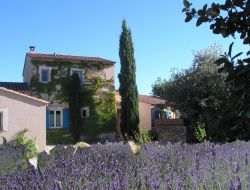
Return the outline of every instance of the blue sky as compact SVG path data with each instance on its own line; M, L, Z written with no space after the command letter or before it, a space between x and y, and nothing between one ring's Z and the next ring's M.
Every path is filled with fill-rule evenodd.
M125 19L132 32L132 36L134 44L137 72L136 71L138 89L140 94L150 94L152 85L158 77L169 79L171 68L186 68L191 65L193 57L193 51L201 50L211 45L215 42L219 42L222 46L224 51L227 51L228 47L233 38L224 39L220 36L214 36L209 29L209 25L203 25L197 28L194 22L188 23L184 22L185 16L181 11L183 7L182 0L173 1L161 0L154 1L150 0L74 0L70 1L66 0L1 0L0 5L0 47L1 51L0 62L0 81L4 81L15 82L22 81L22 72L25 55L30 45L36 45L36 52L47 53L53 53L89 56L97 56L116 61L115 78L116 89L119 87L117 76L120 70L120 65L118 51L122 20ZM235 42L235 53L246 49L239 40ZM197 1L193 0L195 7L200 7L206 3L210 3L213 1L207 0L201 0Z

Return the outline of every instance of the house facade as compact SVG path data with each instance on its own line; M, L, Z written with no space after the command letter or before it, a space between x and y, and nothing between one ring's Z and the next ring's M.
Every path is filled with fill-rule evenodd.
M69 128L69 112L67 100L67 90L65 86L72 74L78 74L80 80L83 87L92 85L96 80L109 81L109 85L102 87L98 91L113 91L112 86L114 86L114 66L115 62L97 57L72 56L68 55L50 54L46 54L36 53L34 47L30 47L30 52L26 54L23 72L23 82L29 87L30 91L29 90L30 95L43 99L49 102L46 111L46 129ZM90 106L86 100L81 110L82 119L87 119L91 117L93 113Z
M105 59L97 57L62 55L54 53L52 54L39 53L35 51L35 47L31 46L30 51L26 54L23 69L23 82L0 82L0 87L37 99L47 102L44 111L40 113L42 118L44 118L44 122L37 121L37 125L47 132L44 138L45 143L46 141L46 137L51 137L50 133L57 137L61 135L59 134L70 136L68 128L70 127L69 109L68 102L69 80L73 74L78 74L81 83L83 99L81 103L81 117L83 121L81 136L89 137L94 139L98 135L102 133L115 131L116 111L114 87L114 68L115 62ZM29 119L33 117L33 112L31 111L29 116L27 115L23 115L24 121L29 122ZM63 137L61 141L53 142L56 144L65 143ZM5 106L1 100L0 105L0 109ZM22 115L22 109L19 109L18 115ZM9 111L8 116L12 118ZM62 134L61 132L66 133L68 134Z

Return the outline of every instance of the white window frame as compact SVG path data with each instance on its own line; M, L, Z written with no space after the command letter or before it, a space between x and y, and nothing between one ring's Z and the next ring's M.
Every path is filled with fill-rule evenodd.
M81 110L81 118L84 118L85 119L90 117L90 112L89 114L90 110L89 107L82 107ZM86 116L83 116L83 110L87 111L86 112Z
M49 128L55 129L56 128L63 128L63 108L61 107L49 107L47 108L49 112ZM56 111L60 111L61 113L61 118L60 119L61 125L62 126L58 127L55 125L56 123ZM50 125L50 112L53 111L54 112L54 125L52 128Z
M8 108L0 108L0 113L2 116L1 115L2 119L1 122L2 122L0 126L1 128L0 127L0 132L3 132L8 130Z
M39 69L39 82L47 84L46 83L52 82L51 81L51 73L52 67L42 66L40 66ZM42 70L48 70L49 71L48 76L48 81L42 81Z
M84 81L84 76L85 70L83 69L75 68L71 68L70 75L72 76L73 75L73 71L81 72L82 74L82 80L79 82L83 83Z

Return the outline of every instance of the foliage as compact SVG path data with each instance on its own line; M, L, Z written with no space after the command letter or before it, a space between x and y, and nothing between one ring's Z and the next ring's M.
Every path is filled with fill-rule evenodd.
M101 63L94 63L82 62L77 64L66 61L57 60L53 62L39 61L32 61L32 64L35 66L37 74L34 75L31 80L31 88L33 93L40 97L44 94L48 94L48 98L50 102L56 102L67 105L69 101L69 91L68 89L70 77L70 69L73 68L85 69L84 84L82 84L82 106L88 106L90 109L90 118L82 119L84 126L81 130L81 135L87 136L94 140L97 135L103 132L109 132L115 130L115 120L116 116L115 99L114 93L113 80L107 80L100 77L99 74L102 75L102 70L105 66ZM58 130L58 136L53 132L51 130L47 136L47 142L50 144L68 144L72 143L72 139L68 136L67 131L69 130L59 129L55 129ZM39 82L39 65L44 65L52 68L51 75L51 80L48 84L44 84ZM92 76L89 74L93 71L97 72L97 76ZM109 91L103 93L103 89L108 89ZM61 72L63 72L67 75L61 76Z
M119 53L121 65L121 69L118 76L120 84L119 91L121 98L121 122L120 126L121 128L121 132L125 138L127 136L134 138L134 132L139 133L139 122L138 99L138 94L136 82L136 68L134 56L134 51L131 33L130 29L127 28L125 20L123 20L122 27L122 32L120 36Z
M197 125L195 127L195 136L198 141L202 143L206 141L207 140L207 136L206 131L205 124L201 122L197 122Z
M90 138L90 142L95 142L97 135L103 133L115 131L116 113L115 96L114 92L113 79L108 80L104 80L99 77L94 77L91 84L87 84L83 86L82 96L84 101L83 102L83 106L88 106L90 109L90 117L83 120L86 127L82 129L81 134Z
M194 133L194 127L198 121L203 121L207 127L207 133L208 137L217 138L219 125L218 121L223 115L226 110L230 94L230 87L225 83L226 75L222 73L218 73L217 71L219 67L213 63L218 57L220 53L220 48L216 45L204 50L196 52L194 55L193 65L187 69L177 72L178 71L173 72L170 80L157 80L155 84L153 84L153 94L161 97L167 100L168 104L171 108L180 112L183 118L187 119L186 125L188 125L187 132L187 141L196 141Z
M62 128L58 129L46 129L46 144L49 145L55 145L62 144L66 145L69 144L73 144L74 142L72 135L70 133L69 129L65 128Z
M82 124L81 114L82 100L81 84L78 74L73 74L70 79L68 88L69 92L69 105L70 123L70 131L73 137L75 142L79 141Z
M249 154L250 142L237 142L218 145L207 142L202 144L189 145L180 143L174 144L160 145L156 143L146 145L141 147L140 151L136 154L131 153L130 145L114 143L116 144L94 145L88 148L78 149L73 155L70 149L68 153L62 154L56 158L54 156L54 152L49 155L42 153L49 160L49 156L56 159L46 165L41 169L39 163L37 171L33 166L29 166L25 172L17 170L9 176L1 176L0 181L0 185L2 189L20 189L21 186L24 189L122 189L126 190L131 189L219 189L249 189L250 183L249 177L250 165L249 166L250 159ZM61 148L57 150L64 152Z
M215 63L220 66L219 72L227 73L227 77L226 81L233 87L233 93L230 103L231 108L226 116L222 118L222 122L227 120L226 126L222 130L224 133L224 137L228 140L242 139L249 140L250 138L250 74L250 59L249 57L250 51L247 52L247 58L243 59L237 58L243 54L241 53L232 56L232 49L233 43L229 46L229 51L223 55ZM243 42L243 44L250 45L250 35L249 31L250 27L249 23L250 9L250 0L227 0L221 4L213 2L209 8L206 3L201 10L196 10L195 8L191 8L192 4L188 1L184 0L184 6L183 11L186 15L186 22L188 22L194 18L197 19L196 26L199 26L203 23L210 22L210 28L214 34L221 34L224 38L231 35L235 39L235 34L239 34L240 38Z
M24 130L19 134L18 134L15 140L15 142L17 145L18 146L24 146L25 148L25 154L27 158L31 158L35 157L38 153L37 145L36 140L37 139L32 140L25 136L25 134L27 131L28 130Z
M139 131L139 133L135 133L134 135L135 139L135 142L139 144L143 144L150 143L152 141L151 137L147 131L143 129L140 128Z
M87 148L91 146L92 145L87 144L89 143L83 142L78 142L75 146L78 148Z

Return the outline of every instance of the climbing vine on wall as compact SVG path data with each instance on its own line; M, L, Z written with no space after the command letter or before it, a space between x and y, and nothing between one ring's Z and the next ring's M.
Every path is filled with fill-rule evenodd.
M96 135L101 132L108 130L106 129L114 130L115 128L116 108L115 104L114 81L104 79L102 71L105 66L100 63L89 63L83 62L75 64L70 62L64 61L44 62L46 61L33 61L33 66L34 64L36 70L36 74L32 77L30 86L33 92L39 97L46 99L46 95L50 103L55 101L59 103L68 105L68 84L70 76L70 72L71 68L84 69L84 82L82 86L82 95L83 99L82 105L90 107L90 117L84 120L83 136L85 131L92 134L86 134L89 135ZM43 66L52 67L51 74L51 82L46 84L39 82L39 66ZM93 76L90 73L97 73Z

